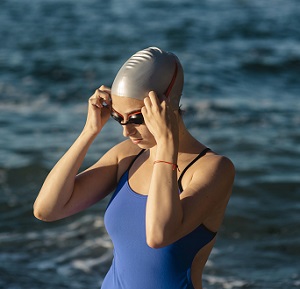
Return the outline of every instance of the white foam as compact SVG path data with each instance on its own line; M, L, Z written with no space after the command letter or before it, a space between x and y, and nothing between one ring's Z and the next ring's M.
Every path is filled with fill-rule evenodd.
M228 289L241 288L248 284L246 281L235 279L231 277L226 278L224 277L220 277L209 275L204 275L203 278L203 280L207 281L209 285L218 285L222 286L223 289Z
M112 259L113 255L111 250L108 250L101 256L97 258L89 258L84 260L82 259L75 259L72 263L73 267L86 273L91 273L93 268L98 266L104 263L106 263L110 261Z

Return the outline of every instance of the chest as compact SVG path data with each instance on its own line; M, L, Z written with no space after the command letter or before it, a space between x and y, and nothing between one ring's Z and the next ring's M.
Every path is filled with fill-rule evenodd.
M138 194L143 195L148 195L150 185L152 178L153 164L151 163L146 163L145 161L145 163L134 165L130 168L128 175L128 184L131 189ZM180 180L181 184L183 188L186 188L192 179L193 174L193 170L189 169L181 176L182 170L180 169L180 173L178 170L177 173L177 180L181 179ZM179 167L183 169L187 165L186 162L181 162L183 163L179 163ZM161 179L160 182L161 182L165 181Z
M152 167L144 167L146 168L141 168L138 170L133 170L134 168L129 171L128 183L131 189L135 192L142 195L148 195L150 185L152 176Z

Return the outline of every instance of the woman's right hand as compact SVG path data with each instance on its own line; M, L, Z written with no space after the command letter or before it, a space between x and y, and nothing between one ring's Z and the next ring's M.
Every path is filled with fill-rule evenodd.
M87 131L93 134L98 134L106 123L110 116L111 104L111 89L103 85L99 87L101 88L96 89L94 94L89 98L87 120L83 131Z

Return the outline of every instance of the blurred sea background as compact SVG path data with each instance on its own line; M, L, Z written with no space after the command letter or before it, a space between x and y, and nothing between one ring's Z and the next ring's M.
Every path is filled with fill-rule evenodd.
M209 289L259 288L268 289L291 289L300 288L300 80L300 4L298 0L106 0L0 0L0 288L13 289L90 289L99 287L110 265L112 254L112 246L103 225L103 215L108 199L77 215L54 223L43 223L32 216L32 205L48 172L77 137L84 125L88 99L101 84L110 85L120 66L135 52L149 46L156 46L176 53L182 62L185 72L185 85L182 106L185 111L185 122L195 136L212 149L231 158L236 167L237 173L233 194L215 246L204 273L204 288ZM109 148L123 139L121 126L110 120L89 151L83 167L93 164Z

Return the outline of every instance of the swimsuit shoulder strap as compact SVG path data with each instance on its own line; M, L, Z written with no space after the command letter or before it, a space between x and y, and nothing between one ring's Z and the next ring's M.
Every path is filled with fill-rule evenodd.
M181 193L183 190L181 182L183 177L183 176L188 169L199 159L203 156L209 151L211 150L210 148L206 148L202 151L201 151L199 155L195 158L185 167L180 176L178 180L179 191L180 189Z
M146 149L142 149L134 158L130 164L127 170L127 173L129 171L133 164L136 160L145 150Z
M122 175L118 182L117 187L110 200L107 206L107 208L109 207L111 203L118 194L123 186L125 182L128 182L128 174L131 167L135 161L145 150L146 149L142 149L134 158L129 165L127 169Z

